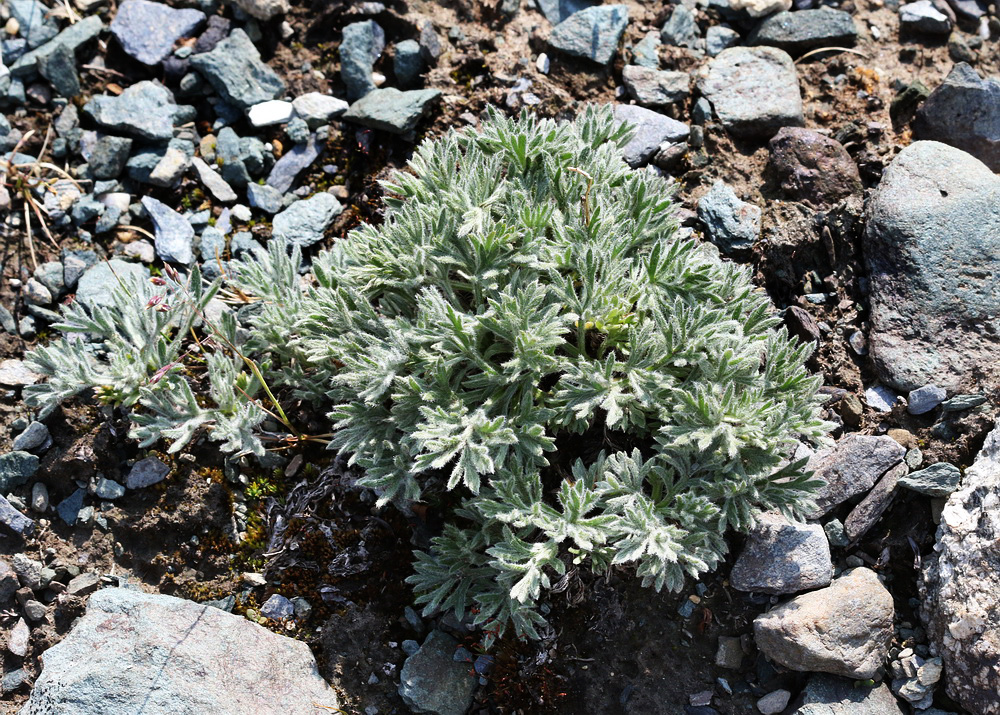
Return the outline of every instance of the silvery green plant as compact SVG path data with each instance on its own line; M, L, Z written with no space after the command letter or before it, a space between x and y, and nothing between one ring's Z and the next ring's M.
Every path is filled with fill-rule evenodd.
M52 377L29 396L45 408L90 386L115 385L121 403L133 406L134 434L148 444L160 436L185 442L200 424L228 450L261 451L256 427L279 403L254 396L261 392L308 400L328 412L334 427L329 446L350 458L381 503L406 504L453 490L461 497L429 551L417 553L411 582L426 613L451 609L485 627L488 642L511 626L519 636L538 637L544 593L575 564L602 574L615 567L630 568L650 587L673 590L715 566L724 555L726 529L747 530L760 510L777 509L795 518L807 505L816 483L791 456L801 443L822 443L828 426L819 418L818 379L803 367L810 349L791 340L745 268L721 260L711 248L676 235L671 185L653 173L630 170L620 155L631 134L604 108L590 108L571 124L491 113L478 132L451 132L420 145L406 170L387 182L384 223L364 226L313 259L310 279L300 279L300 250L275 241L251 258L229 264L233 291L257 298L244 318L250 336L241 343L234 319L202 347L208 379L170 368L153 385L150 380L186 349L183 333L208 303L188 280L181 315L130 317L152 298L120 289L108 313L71 308L65 328L99 336L102 359L94 374L63 369L83 353L68 339L36 352L32 365ZM138 375L122 375L123 350L142 357ZM597 445L591 454L562 454L574 437Z

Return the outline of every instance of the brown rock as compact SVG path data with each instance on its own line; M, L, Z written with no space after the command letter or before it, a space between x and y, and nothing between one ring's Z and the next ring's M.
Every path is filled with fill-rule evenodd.
M853 159L839 142L812 130L796 127L783 127L770 142L770 166L780 183L782 190L792 198L819 206L832 204L850 195L860 193L862 189L858 168Z

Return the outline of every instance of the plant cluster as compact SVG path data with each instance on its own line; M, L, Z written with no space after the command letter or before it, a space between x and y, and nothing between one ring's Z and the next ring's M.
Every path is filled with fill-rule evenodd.
M517 634L535 638L544 622L538 602L572 562L600 572L630 566L646 585L674 590L716 565L725 552L726 528L748 529L760 509L800 514L815 483L792 456L798 444L825 439L816 393L821 381L803 367L810 348L791 340L743 267L722 261L710 247L676 236L671 185L653 173L630 170L620 156L630 134L605 108L591 108L571 123L492 114L478 132L451 132L418 148L408 167L388 182L384 223L362 226L313 259L309 279L300 277L301 252L276 241L253 257L228 264L230 290L256 300L241 310L242 326L226 311L214 322L203 315L219 283L204 288L197 274L168 281L172 303L151 308L156 286L122 285L112 309L69 307L63 329L95 336L97 349L67 337L33 355L33 367L51 378L29 390L29 398L46 409L90 386L115 403L133 407L134 435L148 445L163 436L180 448L202 426L227 450L262 451L260 426L269 414L300 438L281 410L278 395L327 407L333 427L328 446L350 457L382 504L431 499L450 489L462 497L428 552L419 552L410 581L427 613L443 608L471 614L493 637L511 625ZM559 452L573 438L597 445L592 454Z

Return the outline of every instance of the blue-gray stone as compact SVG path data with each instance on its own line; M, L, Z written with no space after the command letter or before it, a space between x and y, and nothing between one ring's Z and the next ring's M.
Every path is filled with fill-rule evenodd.
M416 641L411 639L408 639L403 641L401 645L402 649L407 656L411 656L415 654L420 648L420 644Z
M216 159L221 160L220 171L222 178L233 187L240 188L246 186L250 179L249 173L242 157L240 137L229 127L224 127L218 133L216 143Z
M31 534L34 529L34 521L23 514L17 509L4 497L0 494L0 525L12 532L23 537Z
M260 54L243 29L235 29L226 39L218 43L210 52L194 54L189 60L192 66L204 76L223 99L245 111L255 104L280 97L285 91L284 84L278 75L260 58Z
M401 88L406 89L413 87L419 84L421 74L424 68L424 63L421 53L419 43L414 40L405 40L396 44L393 66L397 82Z
M119 7L110 27L111 32L119 42L126 54L147 65L156 65L172 52L176 42L182 38L194 36L205 20L205 13L195 9L176 9L162 3L145 0L125 0Z
M238 231L232 238L230 242L230 251L235 258L239 258L245 255L252 255L256 249L260 248L260 244L249 231Z
M452 657L459 643L443 631L435 630L427 638L417 652L407 658L401 671L398 692L405 703L416 712L432 712L441 715L464 715L471 704L473 692L477 684L477 678L466 663L456 662Z
M698 30L693 12L684 4L676 4L670 17L664 25L661 31L661 39L663 43L670 45L692 47L698 38Z
M12 335L16 335L16 325L13 316L7 308L0 306L0 327L2 327L5 332Z
M951 464L940 462L926 468L912 473L899 479L897 485L933 497L946 497L958 488L961 477L960 469Z
M253 178L259 177L264 171L270 154L266 151L264 143L256 137L250 136L239 139L239 155L246 168L249 175ZM301 140L305 142L308 138L308 134Z
M76 300L86 307L91 308L102 306L109 307L112 303L112 292L119 287L119 279L124 280L126 276L132 276L139 279L145 279L149 277L149 271L142 265L114 258L109 261L101 262L87 269L79 279L76 291Z
M648 161L664 142L676 142L687 139L690 131L688 126L663 114L639 106L621 104L614 107L615 120L619 123L627 123L634 127L633 137L623 150L623 159L634 168L640 166Z
M551 24L555 25L563 21L575 13L594 5L599 4L599 0L536 0L538 7L546 18Z
M341 77L347 89L348 100L352 101L361 98L375 89L372 74L372 66L381 54L385 44L384 30L372 20L348 24L343 29L342 40L339 50L341 69Z
M236 604L236 599L234 595L229 595L224 598L205 602L204 605L216 608L223 611L231 613Z
M5 64L10 65L16 62L28 49L27 42L22 38L16 37L0 40L0 54Z
M654 32L648 32L641 41L634 46L633 51L632 63L638 66L654 70L659 69L659 60L658 49L661 44L658 35Z
M716 181L708 192L698 202L698 218L704 224L707 237L725 253L750 249L759 237L761 226L761 209L755 205L741 201L730 187L721 181Z
M104 26L98 15L89 15L78 22L70 25L48 42L22 55L10 68L12 76L16 78L30 78L36 74L38 60L54 51L61 45L65 45L75 52L78 48L98 36ZM13 89L13 84L7 96Z
M962 394L951 398L942 403L941 407L944 412L952 412L969 410L986 403L987 399L984 395Z
M250 206L260 210L268 214L274 214L280 211L282 207L282 194L276 189L266 184L251 183L247 185L247 197Z
M79 94L81 88L76 70L75 53L65 45L58 45L53 51L39 58L37 66L40 74L49 81L58 95L67 98L72 98Z
M793 12L784 11L771 15L760 22L747 38L747 45L765 45L777 47L795 56L816 48L834 46L853 46L857 37L857 29L853 18L848 12L825 8L800 10Z
M294 606L288 598L279 594L274 594L260 607L259 613L266 618L277 620L290 617L294 614Z
M706 52L711 57L716 56L726 49L739 44L741 38L739 34L731 28L720 25L714 25L706 31Z
M105 95L96 96L82 108L103 129L153 141L168 141L173 135L173 120L176 107L172 94L167 88L157 82L147 80L132 85L119 96Z
M225 235L216 227L212 226L208 226L202 231L199 250L202 260L206 262L213 262L224 259L226 244Z
M934 385L926 385L915 390L910 391L908 398L908 413L915 415L924 414L934 409L944 401L947 396L947 391Z
M34 273L35 278L48 288L54 297L58 296L65 288L64 275L64 269L61 261L48 261L38 266Z
M26 40L28 47L34 49L54 38L58 33L58 28L54 22L46 17L50 9L38 0L8 0L7 5L11 15L17 20L20 26L20 34ZM8 60L5 55L4 60Z
M64 252L63 257L63 263L64 269L63 278L66 289L73 290L76 286L80 278L87 269L97 264L99 260L96 253L91 250L73 250Z
M14 438L12 446L15 451L12 454L32 452L46 444L50 439L49 429L41 422L33 421L28 425L26 429ZM11 456L5 454L4 457L0 457L0 462L5 457ZM37 469L37 457L35 461L35 469ZM2 466L0 466L0 472L2 472ZM31 473L26 476L30 477Z
M406 135L413 131L419 121L441 94L439 90L433 89L413 90L402 92L394 88L384 88L372 91L349 107L343 116L344 119L368 127L393 133Z
M192 245L194 234L194 229L191 224L178 213L155 198L145 195L141 200L143 206L149 214L154 224L155 230L155 245L158 256L164 261L189 264L194 260Z
M273 236L303 247L308 247L322 240L326 229L332 223L333 219L343 211L343 207L331 193L320 192L307 199L296 202L286 209L274 216L272 227Z
M285 126L284 130L287 137L294 144L301 144L309 140L310 133L308 125L301 117L293 117Z
M984 163L995 172L1000 170L1000 80L990 77L983 80L972 67L965 63L957 63L941 84L927 98L919 108L914 124L914 134L917 138L939 141L964 150Z
M958 390L971 375L980 375L987 384L1000 385L1000 366L996 359L1000 346L1000 213L996 210L1000 187L1000 180L986 165L959 149L936 142L918 141L904 148L886 170L868 206L864 253L869 270L871 290L871 328L869 340L871 354L884 381L901 390L911 390L930 383L948 390Z
M39 463L38 457L25 451L13 451L0 456L0 492L8 492L14 488L25 484L37 471Z
M124 169L132 147L133 140L130 138L105 135L99 138L91 150L88 162L91 174L95 179L104 180L116 179Z
M71 215L75 224L79 226L95 219L99 216L103 214L107 207L89 195L87 195L78 200L73 206L71 210Z
M170 471L170 467L155 457L149 457L138 461L133 465L126 479L126 486L130 489L138 489L147 487L162 481L166 478Z
M115 500L125 495L126 491L124 486L117 482L103 477L100 477L95 486L94 493L98 498L106 500Z
M95 235L100 235L114 229L118 224L121 214L121 210L116 206L107 206L95 224L94 231Z
M30 675L23 667L18 669L9 671L3 675L2 681L0 681L0 692L7 693L12 693L26 684L30 682Z
M74 491L70 496L66 498L57 505L56 510L59 516L67 525L72 526L76 523L79 513L83 506L86 490L81 488Z
M622 35L628 23L628 8L624 5L603 5L587 8L575 13L554 27L548 41L551 46L567 54L588 59L597 63L605 65L609 64L615 55Z
M313 135L308 142L296 146L286 152L282 156L274 165L267 179L266 183L283 194L289 191L294 183L299 173L311 165L319 156L322 150L322 146Z

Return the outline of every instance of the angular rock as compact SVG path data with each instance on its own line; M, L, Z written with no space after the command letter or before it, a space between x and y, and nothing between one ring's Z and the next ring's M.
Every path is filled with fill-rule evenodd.
M470 670L468 664L456 661L453 656L458 645L456 640L442 631L436 629L428 637L417 652L405 660L400 676L399 693L404 702L415 712L429 712L441 715L463 715L469 708L478 679Z
M42 423L33 420L25 430L15 437L12 444L13 450L20 450L20 455L37 450L51 440L48 428ZM26 479L34 474L37 469L37 458L33 464L29 460L25 460L23 456L18 456L23 463L27 461L26 468L21 470ZM9 455L3 455L0 460L19 453L15 451ZM4 468L0 465L0 480L3 476Z
M173 96L169 90L157 82L147 80L139 82L129 87L119 96L107 95L99 95L92 98L83 108L84 113L88 115L99 125L106 130L152 141L167 141L173 136L173 120L176 107Z
M190 55L191 66L202 74L225 101L245 111L255 104L280 97L285 89L283 81L261 58L259 53L243 29L235 29L228 37L217 44L211 51Z
M170 467L155 457L148 457L135 463L129 473L126 482L126 486L130 489L137 489L144 488L163 481L170 472Z
M742 591L776 594L788 594L829 585L834 574L828 541L820 524L792 523L778 513L765 513L760 516L757 524L749 533L746 544L733 566L730 578L733 587Z
M0 525L9 532L22 537L28 537L34 530L34 521L15 509L6 498L0 495Z
M124 169L130 153L133 139L108 135L104 135L99 138L91 150L88 160L88 165L91 173L95 179L104 180L116 179Z
M376 88L373 78L372 66L382 53L385 45L385 35L383 29L373 20L347 24L343 29L342 40L339 50L341 69L341 78L347 89L348 100L353 101L361 98Z
M917 2L906 4L899 7L900 22L903 29L919 33L945 35L950 34L952 25L949 17L939 10L931 0L917 0Z
M658 35L654 32L649 32L643 39L633 47L632 63L638 66L654 70L659 69L659 60L658 51L661 43Z
M255 128L259 128L286 123L293 117L293 106L291 102L280 100L269 100L250 107L247 113L248 119Z
M259 20L267 21L278 15L287 14L290 8L288 0L234 0L234 4L249 15Z
M75 53L66 45L59 45L50 52L38 59L37 67L39 72L52 86L58 95L70 99L78 95L81 89L76 69Z
M15 573L8 562L0 559L0 606L6 606L7 602L12 598L20 586L19 582Z
M100 578L98 574L91 572L86 572L73 577L67 585L66 592L73 596L83 597L87 596L97 591L100 586Z
M554 27L548 40L552 47L570 55L587 59L602 65L608 65L615 55L622 35L628 23L628 8L624 5L603 5L587 8L575 13Z
M1000 271L1000 213L995 210L1000 197L1000 180L989 168L961 150L936 142L918 141L905 148L889 166L868 206L864 253L871 278L871 329L868 342L875 365L885 382L901 390L911 390L932 383L949 390L958 390L969 375L981 373L988 383L997 384L1000 366L996 359L1000 345L1000 293L994 282Z
M858 686L854 680L816 672L810 676L803 694L804 700L802 706L796 711L796 715L906 715L885 682L872 687Z
M57 515L69 526L75 525L82 509L86 493L86 489L78 488L68 497L62 500L56 507Z
M414 40L405 40L396 44L393 60L393 69L399 86L405 89L418 85L421 74L424 68L424 63L419 44Z
M779 12L790 10L792 6L792 0L730 0L729 5L729 9L735 12L742 12L751 18L762 18L773 14Z
M193 143L176 137L170 141L162 155L145 178L145 182L156 186L167 187L174 187L178 185L191 163L194 151Z
M237 195L230 185L216 172L210 167L199 157L193 157L192 163L196 170L202 183L209 191L216 200L225 203L231 203L237 201Z
M959 469L951 464L941 462L933 464L926 468L912 473L899 480L899 486L933 497L947 497L957 489L961 480L961 473Z
M8 359L0 362L0 385L11 386L21 386L32 385L42 379L42 375L31 370L24 361L17 359Z
M947 392L935 385L926 385L915 390L909 391L907 410L910 414L917 415L924 414L931 411L941 404L947 398Z
M1000 530L1000 426L996 426L989 434L973 464L966 470L961 488L951 494L943 510L933 553L925 557L923 577L920 583L921 613L934 652L943 659L947 693L970 712L994 715L1000 711L1000 630L997 619L1000 612L1000 553L995 545Z
M409 134L442 93L437 89L413 90L402 92L394 88L375 89L352 104L343 115L343 119L368 127L396 134Z
M787 126L802 126L804 122L801 96L795 67L790 56L780 49L767 47L734 47L723 51L702 70L698 85L700 92L711 101L717 115L725 128L736 136L746 138L770 138L781 128Z
M24 657L27 653L30 634L30 629L26 622L23 618L19 618L7 637L7 648L9 652L18 657Z
M80 278L77 285L76 299L84 306L92 309L98 306L110 306L112 302L112 292L119 287L119 279L123 280L127 276L133 276L140 279L145 279L149 277L149 270L141 265L114 258L109 261L101 262L87 269Z
M118 10L110 26L110 30L128 55L146 65L156 65L170 55L176 42L183 38L194 36L206 18L204 13L195 9L176 9L165 4L148 0L126 0L119 5Z
M318 674L314 659L306 643L277 635L248 620L205 605L163 595L151 595L128 589L108 588L91 595L86 612L67 636L42 654L43 669L20 715L62 712L99 713L107 715L130 713L209 713L243 712L267 715L337 711L339 698Z
M322 240L326 229L337 215L343 211L343 207L331 193L320 192L307 199L297 201L280 213L274 216L272 226L272 234L274 238L282 239L301 247L308 247Z
M157 253L162 260L175 263L190 264L194 259L192 244L194 236L194 230L190 223L181 215L155 198L145 195L141 200L143 206L149 214L154 224L155 230L155 245Z
M758 700L756 704L757 708L762 715L777 715L785 709L791 697L791 693L787 690L780 689L772 692Z
M794 57L816 48L835 46L853 46L857 37L857 29L853 18L848 12L825 8L801 10L794 12L781 12L766 18L750 34L747 39L747 45L766 45L780 48Z
M551 24L555 25L563 21L572 15L592 5L597 4L598 0L537 0L537 4L542 13Z
M294 606L288 598L279 594L274 594L260 607L260 614L266 618L278 620L290 617L294 614Z
M38 470L39 461L38 457L25 451L14 451L0 456L0 492L7 493L11 490L26 483ZM46 438L48 433L46 429Z
M720 180L715 182L709 191L698 201L698 218L704 225L708 238L725 253L750 249L759 238L761 227L761 209L754 205L740 200L729 186Z
M669 18L661 30L660 39L665 44L676 46L694 47L698 38L698 30L692 10L685 5L678 3L674 7Z
M349 104L342 99L316 92L310 92L295 98L292 103L296 115L302 118L313 129L328 123L332 119L340 116L348 109Z
M963 62L956 64L940 86L934 89L918 110L914 124L914 134L918 139L935 140L962 149L983 162L995 172L1000 170L1000 80L993 78L982 79L974 68Z
M249 206L273 215L282 209L282 205L283 195L276 189L266 184L261 184L251 183L247 185L247 195Z
M89 15L78 22L70 25L48 42L22 55L10 68L11 75L16 78L28 79L36 74L38 62L61 46L65 46L75 52L83 45L97 37L104 27L100 17L96 15Z
M57 25L48 17L49 8L38 0L9 0L6 4L12 17L19 23L21 36L25 39L29 48L34 49L54 38L59 32Z
M806 201L818 207L833 204L851 195L858 195L863 191L857 164L840 142L812 130L798 127L783 127L770 141L769 165L779 181L782 189L790 198Z
M661 107L686 99L690 92L689 87L690 78L686 72L663 71L641 67L637 65L626 65L623 70L622 75L624 84L628 92L640 105L650 107Z
M826 484L813 495L818 508L807 514L807 518L817 518L825 514L839 504L858 494L868 491L883 474L902 461L906 451L904 447L890 437L849 434L840 440L832 448L821 450L811 457L806 468L814 473L815 478L824 480Z
M801 671L817 671L859 679L871 679L886 659L893 632L893 599L873 571L865 568L856 568L835 579L829 587L798 596L758 617L753 621L756 645L768 658L792 670Z
M322 151L323 146L313 134L306 143L294 146L291 150L286 152L274 165L265 183L282 193L289 192L299 173L309 166L318 158Z
M634 168L642 165L649 161L664 142L676 142L686 139L691 132L688 126L663 114L634 105L617 104L614 108L614 115L617 122L631 124L634 128L633 137L622 151L624 160Z
M844 530L850 541L855 542L869 530L881 517L891 504L897 492L896 488L900 478L907 474L908 468L904 462L900 462L884 474L862 501L858 503L850 513L844 523Z
M739 33L732 29L721 25L714 25L706 30L706 52L710 57L714 57L718 55L724 50L739 44L741 40Z

